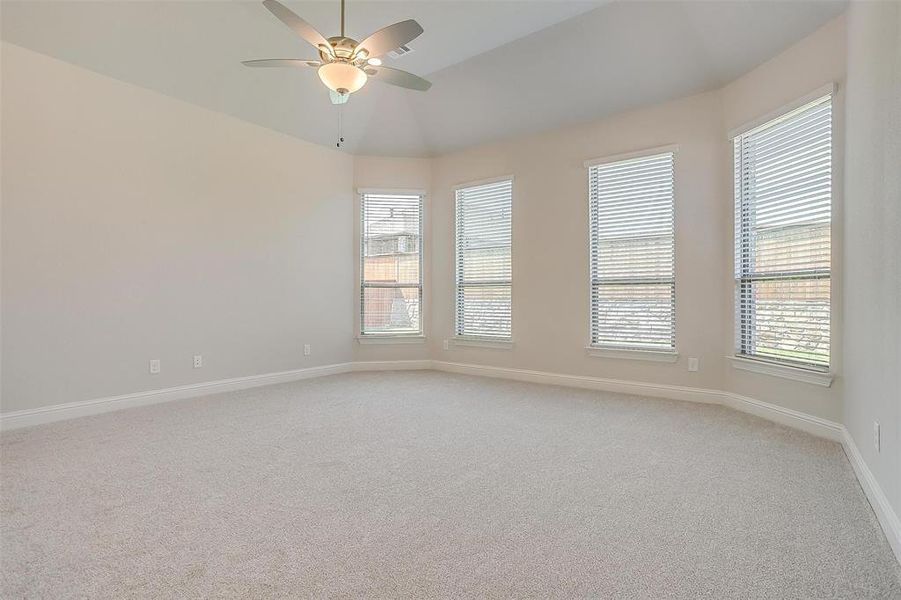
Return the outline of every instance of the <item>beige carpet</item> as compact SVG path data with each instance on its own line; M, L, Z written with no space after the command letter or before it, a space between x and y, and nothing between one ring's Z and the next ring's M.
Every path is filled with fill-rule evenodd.
M130 410L8 433L1 438L2 598L391 597L819 598L901 598L901 572L839 445L724 408L427 372L342 375Z

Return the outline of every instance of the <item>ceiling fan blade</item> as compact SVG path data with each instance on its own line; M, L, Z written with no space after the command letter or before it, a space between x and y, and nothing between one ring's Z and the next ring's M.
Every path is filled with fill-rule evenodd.
M405 20L379 30L362 41L357 47L355 54L359 57L364 49L367 53L366 58L378 57L392 50L408 43L423 33L423 28L414 20Z
M252 67L318 67L322 64L320 61L299 59L261 59L257 60L241 61L245 66Z
M328 53L332 54L332 47L326 38L307 22L285 6L275 0L264 0L263 5L275 16L303 39L318 49L323 50Z
M402 70L385 67L379 67L369 66L365 68L365 72L375 78L375 80L384 82L393 85L419 91L426 91L432 86L431 82L411 73Z

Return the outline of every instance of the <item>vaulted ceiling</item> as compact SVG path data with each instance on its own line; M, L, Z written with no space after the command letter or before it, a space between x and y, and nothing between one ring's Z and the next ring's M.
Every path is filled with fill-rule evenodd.
M773 56L841 13L847 4L840 0L607 2L601 1L347 0L347 34L358 39L392 22L416 18L426 31L410 45L414 52L386 63L427 77L435 84L428 93L408 91L371 81L341 109L347 151L359 154L429 156L515 135L583 121L719 87ZM0 4L4 40L158 92L323 145L334 146L339 116L314 70L246 69L240 60L274 57L314 58L315 51L280 23L258 2L180 1L5 1ZM338 1L284 3L328 36L338 32Z

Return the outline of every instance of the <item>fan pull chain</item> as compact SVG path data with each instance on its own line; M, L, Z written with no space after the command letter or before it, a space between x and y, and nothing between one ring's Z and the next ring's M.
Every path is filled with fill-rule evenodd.
M341 148L344 142L343 131L342 117L343 113L343 105L338 105L338 142L336 143L336 147Z

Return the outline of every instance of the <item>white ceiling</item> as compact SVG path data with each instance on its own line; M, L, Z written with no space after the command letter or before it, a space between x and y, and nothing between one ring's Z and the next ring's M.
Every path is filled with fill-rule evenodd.
M371 81L342 109L347 150L354 153L411 156L433 155L480 143L590 119L718 87L773 56L845 10L844 0L608 2L602 1L348 0L347 34L360 39L383 26L409 17L420 21L426 32L409 45L415 50L391 65L428 77L434 84L429 93L410 92ZM257 2L192 1L37 1L2 1L2 39L86 68L313 142L334 146L338 116L314 70L246 69L239 61L254 58L314 57L316 51L297 38ZM327 36L338 33L338 0L330 2L285 2Z

